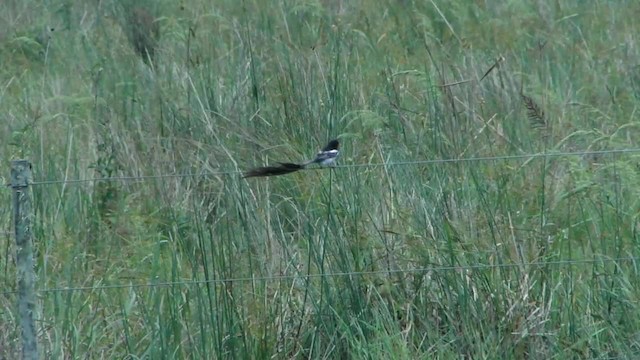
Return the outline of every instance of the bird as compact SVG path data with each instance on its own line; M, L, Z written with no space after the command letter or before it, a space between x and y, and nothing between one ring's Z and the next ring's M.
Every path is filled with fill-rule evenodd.
M339 154L339 140L333 139L320 151L316 155L314 159L299 164L295 163L278 163L278 166L270 166L254 168L245 172L243 178L273 176L282 175L301 170L312 164L318 164L322 166L326 166L335 165L335 162Z
M316 155L315 159L309 161L303 164L305 166L315 163L319 164L323 166L335 165L335 161L339 154L339 140L333 139L320 151Z

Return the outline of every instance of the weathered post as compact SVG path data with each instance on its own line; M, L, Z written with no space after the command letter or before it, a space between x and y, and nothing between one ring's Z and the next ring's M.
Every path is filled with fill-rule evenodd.
M35 325L35 275L33 255L32 232L32 211L30 195L28 191L31 178L31 164L26 160L16 160L11 162L11 185L13 192L14 225L17 250L17 269L18 303L22 340L22 358L26 360L38 360L37 339L37 333Z

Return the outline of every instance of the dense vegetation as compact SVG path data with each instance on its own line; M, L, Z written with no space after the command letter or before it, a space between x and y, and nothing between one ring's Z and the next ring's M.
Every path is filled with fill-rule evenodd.
M44 358L125 358L172 359L257 358L468 359L636 358L640 349L640 287L638 125L640 94L639 1L291 0L145 1L7 0L0 3L0 107L2 115L0 152L6 184L10 159L28 158L33 164L34 235L36 243L39 346ZM0 359L13 359L21 354L9 188L0 191L3 240L0 278L6 290L0 294ZM242 171L254 166L307 159L334 136L343 143L338 167L269 178L241 179Z

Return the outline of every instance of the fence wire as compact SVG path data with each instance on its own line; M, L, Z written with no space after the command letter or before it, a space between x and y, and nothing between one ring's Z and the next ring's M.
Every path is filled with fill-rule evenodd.
M461 158L401 161L359 164L348 164L336 165L330 168L335 169L364 168L383 167L406 166L419 166L436 164L451 163L478 162L497 161L520 160L525 159L529 160L537 158L552 158L574 156L597 155L640 153L640 148L628 148L624 149L564 152L537 153L513 155ZM230 170L226 171L205 171L197 172L151 175L129 176L119 176L102 178L98 177L82 179L66 179L34 181L29 184L35 186L39 186L61 184L75 184L91 182L104 182L145 181L155 179L174 178L197 177L228 176L238 176L243 174L245 170ZM315 168L300 169L303 171L316 171L324 168ZM8 183L4 186L11 186Z
M94 286L48 288L37 290L38 293L44 293L74 291L89 291L129 288L161 287L208 284L259 281L275 281L329 277L359 276L404 273L418 273L451 271L478 270L498 268L503 268L555 266L616 262L636 262L640 257L623 257L610 259L568 260L563 260L540 262L497 264L478 264L454 266L440 266L410 269L397 269L355 272L348 272L317 274L305 274L251 277L204 280L195 280L160 282L135 284L121 284ZM429 165L434 164L472 162L516 160L541 158L545 157L551 158L574 156L618 154L640 153L640 148L546 153L540 153L498 156L421 160L358 164L348 164L332 166L331 168L338 169ZM34 181L29 185L38 186L61 184L74 184L90 182L143 181L155 179L193 177L226 176L241 175L245 171L233 170L232 171L206 172L136 176L122 176L103 178L73 179L59 180ZM15 294L17 291L5 291L0 293L4 295ZM309 168L301 170L314 171L323 168Z
M542 261L521 263L481 264L438 266L409 269L394 269L369 271L305 274L228 278L200 280L167 281L161 282L130 284L122 284L90 286L46 288L35 291L41 294L59 292L90 291L104 290L167 287L212 284L226 284L244 282L262 282L300 280L308 280L316 278L349 277L354 276L403 274L454 271L488 270L492 269L542 267L551 266L555 267L602 263L637 262L640 257L630 257L571 260ZM0 293L4 295L14 294L18 291L6 291Z

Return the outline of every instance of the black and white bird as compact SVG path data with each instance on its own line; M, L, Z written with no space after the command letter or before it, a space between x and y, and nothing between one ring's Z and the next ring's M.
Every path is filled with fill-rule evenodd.
M330 141L321 151L319 151L314 159L300 164L292 163L281 163L277 166L271 166L255 168L248 171L244 174L243 178L254 177L260 177L282 175L294 172L306 168L306 166L313 164L318 164L322 166L327 166L334 165L339 153L339 141L335 139Z
M317 153L315 159L309 161L303 164L304 166L315 163L325 166L334 165L337 158L339 154L339 141L334 139L329 142L322 150Z

